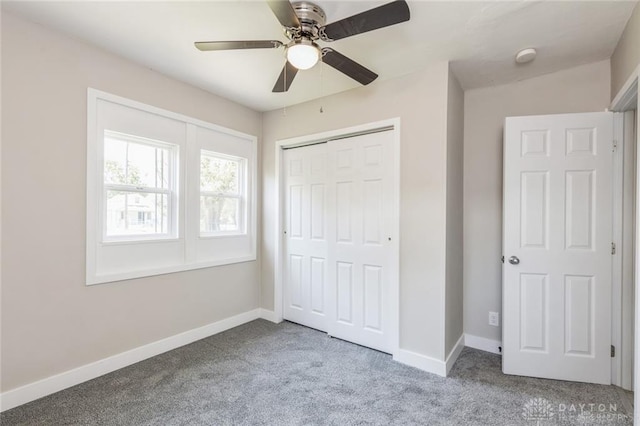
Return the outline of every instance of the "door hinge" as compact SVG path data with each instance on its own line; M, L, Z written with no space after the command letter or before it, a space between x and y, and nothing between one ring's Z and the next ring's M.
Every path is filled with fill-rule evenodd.
M613 345L611 345L611 356L612 358L615 357L615 346Z
M616 254L616 245L613 241L611 244L611 254L614 255Z
M613 145L612 150L613 151L615 152L617 149L618 142L615 138L613 141Z

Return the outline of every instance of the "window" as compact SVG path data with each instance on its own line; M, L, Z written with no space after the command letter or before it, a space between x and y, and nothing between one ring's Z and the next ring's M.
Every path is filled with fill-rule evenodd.
M172 225L176 220L173 202L176 195L174 172L177 155L177 146L105 130L104 141L104 188L105 202L104 241L144 239L168 237L175 237L175 230Z
M243 159L226 156L221 154L202 150L200 158L200 236L213 236L228 233L244 233L245 199L244 182L245 167Z
M88 97L87 189L87 285L253 260L256 260L256 138L214 125L89 88Z

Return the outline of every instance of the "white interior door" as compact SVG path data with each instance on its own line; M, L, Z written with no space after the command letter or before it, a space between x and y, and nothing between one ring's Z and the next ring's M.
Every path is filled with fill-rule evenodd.
M397 276L393 239L395 187L393 171L394 157L392 132L381 132L332 141L327 143L286 150L284 154L284 195L285 227L283 273L284 305L283 315L286 319L327 332L333 336L382 351L392 352L394 331L393 304L398 302L392 293L392 284Z
M503 363L503 373L575 381L610 384L611 306L612 176L613 116L611 112L506 118L505 125L504 170Z

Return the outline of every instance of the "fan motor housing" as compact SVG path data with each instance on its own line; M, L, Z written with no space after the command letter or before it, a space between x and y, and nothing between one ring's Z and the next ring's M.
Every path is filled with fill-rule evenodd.
M291 3L301 23L301 35L314 39L318 39L318 29L326 24L326 15L322 8L313 3L305 1Z

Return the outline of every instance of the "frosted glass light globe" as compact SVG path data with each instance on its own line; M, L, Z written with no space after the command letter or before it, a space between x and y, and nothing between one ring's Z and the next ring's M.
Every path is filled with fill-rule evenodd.
M312 68L318 61L320 56L320 52L317 46L309 40L302 40L288 47L286 54L288 62L298 69L301 70L306 70Z

